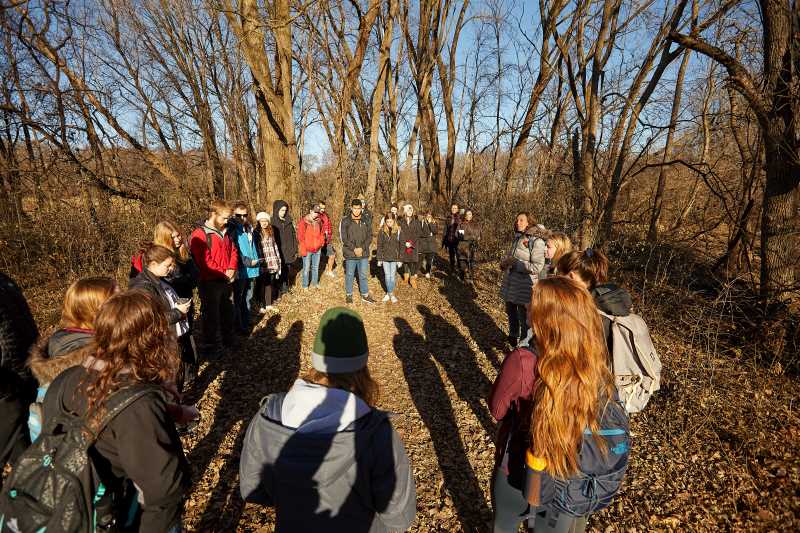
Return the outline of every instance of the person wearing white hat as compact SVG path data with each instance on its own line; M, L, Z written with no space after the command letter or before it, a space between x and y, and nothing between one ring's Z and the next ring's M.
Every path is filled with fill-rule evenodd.
M267 213L262 211L257 214L256 219L257 223L254 232L254 239L257 244L261 270L255 286L254 297L259 307L260 315L277 309L272 305L274 295L278 288L278 282L281 272L281 265L280 254L271 223L271 216Z

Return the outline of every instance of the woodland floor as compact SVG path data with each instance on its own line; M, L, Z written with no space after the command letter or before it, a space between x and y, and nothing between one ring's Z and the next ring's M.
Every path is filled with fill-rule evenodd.
M719 530L800 531L800 424L797 378L740 362L715 347L715 337L708 329L714 317L703 317L703 308L691 296L660 285L637 290L635 279L625 281L635 294L637 309L649 322L664 365L662 387L643 414L634 416L632 462L624 489L611 508L590 518L590 528L597 531ZM417 488L417 519L411 531L490 531L491 518L490 479L492 474L495 426L485 401L503 357L505 314L497 289L499 282L492 265L485 265L473 287L438 272L433 280L420 279L418 290L399 287L399 304L353 304L364 318L370 343L370 369L382 388L378 406L398 414L393 420L410 456ZM295 290L278 302L279 314L265 316L235 356L204 366L188 400L197 401L204 417L197 432L183 441L194 472L194 485L187 501L185 526L194 532L273 531L273 510L243 503L238 492L238 461L244 433L264 394L287 390L296 378L310 368L310 349L321 314L332 305L344 305L343 279L339 271L336 278L323 277L320 290ZM370 277L370 291L378 299L384 294L376 277Z

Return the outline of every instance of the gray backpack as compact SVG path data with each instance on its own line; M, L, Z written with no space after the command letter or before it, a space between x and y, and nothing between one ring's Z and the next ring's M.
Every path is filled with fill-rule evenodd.
M612 349L611 357L613 374L620 401L628 413L635 413L643 410L652 394L660 388L660 378L662 365L651 339L647 325L639 315L632 313L626 316L613 316L600 311L600 314L611 321Z

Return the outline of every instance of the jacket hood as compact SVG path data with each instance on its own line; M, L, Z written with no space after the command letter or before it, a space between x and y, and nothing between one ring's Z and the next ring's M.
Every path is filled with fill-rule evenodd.
M276 200L273 204L272 225L290 223L291 221L290 211L288 209L288 203L283 200ZM285 206L287 208L287 212L284 220L280 220L279 213L280 209Z
M323 402L315 407L311 407L321 396L306 384L300 386L296 383L293 390L286 394L274 394L267 398L259 415L261 429L268 437L261 440L262 452L267 459L266 463L274 466L269 474L275 487L284 484L318 490L335 482L357 462L359 453L367 453L372 436L381 425L388 420L388 414L371 408L359 400L346 407L351 400L345 396L355 397L343 391L344 395L337 398L328 394ZM288 427L289 422L296 423L305 413L306 417L297 428ZM323 392L336 390L323 388ZM283 413L290 419L283 420ZM353 420L342 428L348 420ZM358 407L359 401L364 407Z
M608 283L595 286L591 291L593 297L598 308L605 313L614 316L629 316L632 305L632 299L628 291L612 283Z
M86 354L85 348L89 345L93 338L93 332L82 330L66 330L62 329L55 332L46 343L46 349L33 349L28 364L32 372L40 384L49 383L63 371L82 362Z

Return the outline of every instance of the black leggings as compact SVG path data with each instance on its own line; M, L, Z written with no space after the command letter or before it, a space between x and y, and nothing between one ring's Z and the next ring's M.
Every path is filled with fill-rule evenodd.
M274 274L268 273L261 273L256 280L253 297L258 304L265 307L272 305L274 293L277 289L278 279Z
M516 304L510 302L506 302L506 310L509 322L509 337L519 340L527 335L528 328L527 319L527 310L524 305Z
M418 271L418 262L403 262L404 274L408 274L411 276L416 276Z
M425 274L433 272L433 266L434 262L435 252L427 252L422 254L421 255L421 272Z

